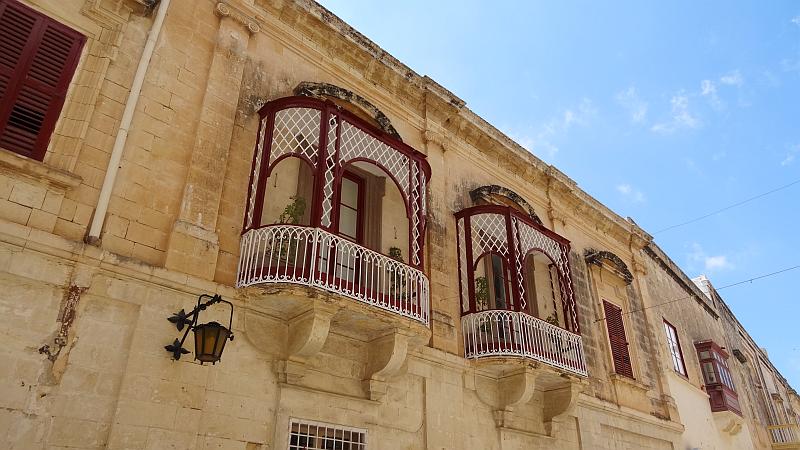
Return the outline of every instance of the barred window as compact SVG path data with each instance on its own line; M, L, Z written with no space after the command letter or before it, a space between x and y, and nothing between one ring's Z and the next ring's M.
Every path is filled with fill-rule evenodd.
M318 422L292 419L290 425L289 450L366 450L366 430L355 428Z

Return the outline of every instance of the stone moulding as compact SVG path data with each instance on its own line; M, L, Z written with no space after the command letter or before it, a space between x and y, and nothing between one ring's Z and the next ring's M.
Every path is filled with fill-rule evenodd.
M261 27L255 19L239 9L225 2L220 2L216 4L214 12L220 17L229 17L242 25L252 34L258 33L261 29Z
M490 196L493 195L504 197L518 205L525 210L530 218L539 225L543 225L541 220L532 207L523 197L510 189L496 185L485 185L470 191L470 197L474 203L481 199L490 202Z
M600 266L605 262L609 263L614 272L624 280L626 284L630 284L633 280L633 276L624 261L616 255L608 251L604 251L591 249L587 249L584 254L584 257L587 263Z
M381 130L403 143L403 141L399 134L391 123L390 119L379 109L365 98L346 89L328 83L302 82L295 87L294 91L295 95L316 98L330 97L345 101L353 104L366 112L371 118L375 120Z

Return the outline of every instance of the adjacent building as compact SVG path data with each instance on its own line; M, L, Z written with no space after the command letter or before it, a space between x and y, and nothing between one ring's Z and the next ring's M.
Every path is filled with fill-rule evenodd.
M224 449L737 449L800 448L800 398L744 329L705 276L690 280L634 221L620 217L579 188L568 176L537 158L467 108L465 102L429 78L416 73L311 0L0 0L0 335L6 340L0 351L0 448Z

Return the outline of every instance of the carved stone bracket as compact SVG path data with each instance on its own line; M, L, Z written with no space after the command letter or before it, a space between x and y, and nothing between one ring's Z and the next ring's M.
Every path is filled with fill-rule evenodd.
M287 342L285 359L277 361L275 369L281 382L292 384L298 384L305 374L308 360L317 354L323 347L329 334L331 319L338 309L329 305L315 304L309 309L291 319L288 324Z
M414 338L413 334L408 331L400 329L394 329L387 334L374 339L369 343L368 358L363 385L371 400L378 401L382 400L387 391L389 380L400 373L408 356L409 351L419 344Z
M724 432L729 434L730 436L734 436L741 431L744 421L742 417L730 411L713 412L714 419L716 426Z
M475 375L474 389L479 399L493 410L496 427L526 432L534 432L534 430L519 430L514 424L515 411L529 404L534 397L541 400L539 412L543 427L548 436L554 436L558 431L561 424L574 415L578 397L585 387L587 383L576 377L560 373L547 367L531 364L520 364L509 361L504 364L495 361L492 366L483 367L496 376Z
M549 390L545 392L543 410L543 420L547 434L553 438L556 434L560 427L569 417L574 416L578 397L585 387L583 383L572 381L559 388Z
M261 28L257 20L249 15L245 12L225 2L216 3L215 12L219 17L228 17L243 25L252 35L259 32Z

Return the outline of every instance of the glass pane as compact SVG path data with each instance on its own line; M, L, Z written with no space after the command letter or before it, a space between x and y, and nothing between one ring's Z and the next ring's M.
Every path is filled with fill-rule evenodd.
M491 255L492 259L493 285L495 293L495 298L496 308L501 309L506 309L507 300L506 297L506 291L502 258L498 255Z
M717 383L717 379L713 368L713 364L708 362L703 364L703 371L706 383L707 384L712 384Z
M355 182L347 178L342 178L341 193L341 204L348 206L356 210L358 206L358 189L359 185Z
M700 359L702 360L709 359L710 357L710 353L707 351L701 351L699 354Z
M356 210L345 207L340 208L339 227L339 232L344 235L353 239L357 239L357 214Z

